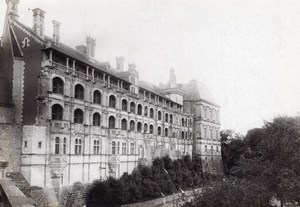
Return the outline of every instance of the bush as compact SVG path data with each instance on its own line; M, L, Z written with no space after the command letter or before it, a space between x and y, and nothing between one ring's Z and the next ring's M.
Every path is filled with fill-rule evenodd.
M106 204L112 206L136 202L143 200L156 198L161 196L161 193L168 195L174 193L180 188L182 189L201 186L202 180L202 176L201 159L196 157L192 159L190 156L185 156L181 159L175 160L174 161L168 156L154 159L152 167L140 165L133 171L131 175L125 172L119 180L111 177L104 181L99 180L94 182L87 195L87 203L95 203L98 205Z

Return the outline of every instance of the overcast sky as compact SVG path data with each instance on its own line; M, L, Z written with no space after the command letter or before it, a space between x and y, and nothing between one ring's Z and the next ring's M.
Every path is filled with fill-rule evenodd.
M85 38L88 34L96 38L96 59L103 61L108 61L115 67L115 56L125 56L125 65L134 61L140 74L140 78L156 84L167 81L169 76L169 70L172 66L177 74L177 81L184 83L192 79L197 79L207 85L221 107L221 120L223 129L233 129L244 134L249 129L262 126L264 120L270 120L275 116L287 114L294 115L300 112L300 1L296 0L188 0L183 1L173 0L63 0L20 0L19 9L20 21L32 27L32 9L38 7L46 11L46 34L52 36L52 20L58 20L61 24L61 41L71 46L85 44ZM2 32L6 3L2 0L0 4L0 35Z

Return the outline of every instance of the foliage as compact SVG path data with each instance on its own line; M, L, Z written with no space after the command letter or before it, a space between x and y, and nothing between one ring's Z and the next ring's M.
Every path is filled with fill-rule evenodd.
M270 206L269 203L270 198L269 198L267 193L265 193L265 188L256 184L240 179L232 178L221 182L216 182L211 184L210 187L204 188L201 193L196 195L195 199L191 202L187 202L183 207L216 207L214 206L223 207L250 207L254 206L259 207L265 207Z
M95 203L100 206L117 206L123 204L136 202L147 199L151 199L159 197L163 194L168 195L173 193L179 190L179 188L183 189L190 188L199 187L203 182L201 162L201 158L195 156L192 160L190 156L185 156L181 159L173 160L168 156L154 159L151 167L140 165L133 171L131 175L125 172L119 180L111 177L104 181L100 180L95 181L88 192L87 197L87 203Z
M221 147L222 157L224 169L224 174L229 175L232 167L236 166L238 161L240 157L247 148L247 146L245 142L240 135L236 134L234 131L230 130L224 130L226 131L221 131Z
M265 126L260 130L256 130L253 136L253 130L249 135L251 139L247 140L249 148L241 157L238 164L232 171L235 176L249 180L256 183L266 186L270 194L284 203L287 202L300 202L300 155L299 151L300 147L300 119L291 117L278 117L271 122L265 123Z
M202 194L198 195L193 203L187 203L185 207L196 206L203 206L207 207L214 206L246 206L269 206L274 199L281 201L281 206L285 205L290 206L300 204L300 117L277 117L271 122L266 122L263 127L249 130L244 139L235 139L226 131L221 134L223 160L226 173L231 176L226 180L212 184L211 187L204 189Z

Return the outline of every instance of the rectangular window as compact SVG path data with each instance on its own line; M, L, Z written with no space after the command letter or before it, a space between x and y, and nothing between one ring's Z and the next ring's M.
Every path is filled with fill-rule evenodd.
M75 139L75 150L74 148L75 154L81 154L82 152L82 140L80 139Z
M25 141L24 142L24 147L27 148L27 143L29 142Z
M120 142L118 142L117 149L117 154L120 154Z
M124 141L122 144L122 154L126 154L126 143Z
M42 142L40 142L42 141L38 142L38 148L42 148Z
M94 140L94 154L99 154L100 152L100 141L98 140Z
M134 84L135 84L135 78L134 77L130 77L130 82Z
M65 137L63 140L63 154L66 154L66 143L67 145L66 141L67 142Z
M130 91L133 93L135 93L135 87L130 87Z
M134 154L134 143L131 143L130 146L130 154Z
M211 146L211 153L213 153L213 146Z

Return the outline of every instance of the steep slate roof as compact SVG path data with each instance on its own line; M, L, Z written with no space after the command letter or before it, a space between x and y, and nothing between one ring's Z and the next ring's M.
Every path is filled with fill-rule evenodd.
M170 99L161 93L161 90L163 89L161 89L157 86L148 82L141 80L140 80L138 84L138 86L146 90L156 94L160 96L165 98L166 99L170 100Z
M101 71L109 74L127 82L129 82L128 76L130 71L117 72L117 70L113 68L107 67L107 63L102 63L96 60L91 60L84 54L78 51L74 48L68 46L60 42L59 45L55 45L52 38L45 36L44 40L39 37L35 34L31 28L19 22L20 21L13 20L18 24L26 29L32 35L37 38L45 44L45 50L52 49L57 51L79 61L91 66L92 67ZM217 106L206 85L195 80L191 80L188 84L183 84L182 88L185 92L183 99L186 100L203 100L207 102ZM143 89L158 95L173 102L172 100L171 100L163 94L161 92L162 89L155 85L145 81L141 80L138 82L138 86ZM46 45L50 42L51 44Z
M52 49L57 51L79 61L91 66L92 67L96 69L100 70L125 81L128 82L128 80L124 79L121 77L119 77L118 73L116 73L114 69L110 69L107 67L107 63L102 63L96 60L92 61L85 55L73 48L68 46L60 41L59 45L55 45L52 38L48 36L45 36L44 40L35 34L31 28L16 20L12 20L21 26L29 32L29 33L37 38L45 44L45 50ZM47 44L48 42L52 44L48 45Z
M184 100L200 101L201 100L213 105L218 106L215 101L209 90L207 86L200 82L196 80L191 80L188 84L184 84L183 87L184 92L185 90Z

